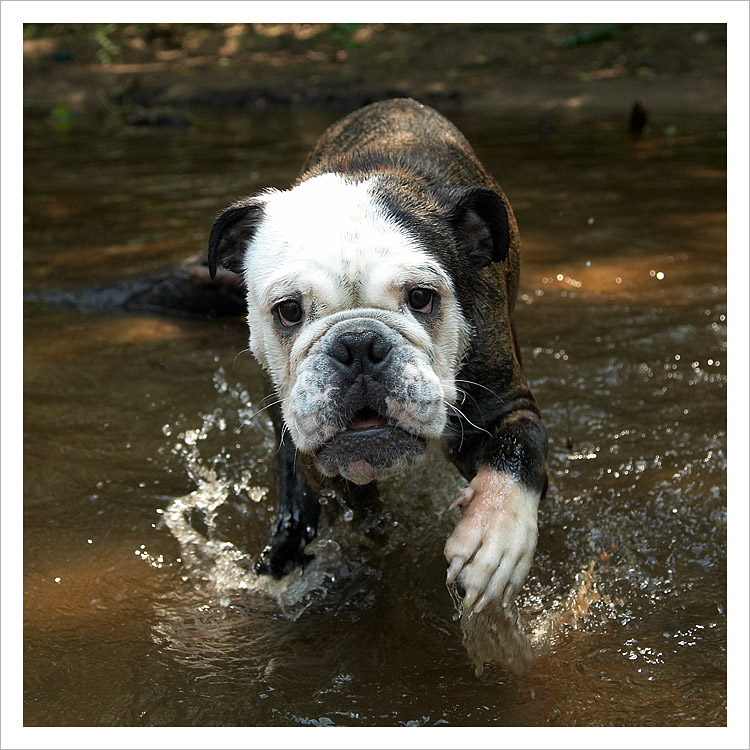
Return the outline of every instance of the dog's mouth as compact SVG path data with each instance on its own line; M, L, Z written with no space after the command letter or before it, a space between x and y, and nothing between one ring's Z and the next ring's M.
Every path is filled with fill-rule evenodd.
M370 407L365 407L356 411L345 427L319 449L316 454L318 465L324 474L331 476L339 474L345 478L358 484L364 484L391 472L408 460L422 455L426 447L426 440L401 428Z
M346 426L345 431L362 431L380 428L387 426L388 422L386 419L372 408L367 407L358 410L354 415L352 419Z

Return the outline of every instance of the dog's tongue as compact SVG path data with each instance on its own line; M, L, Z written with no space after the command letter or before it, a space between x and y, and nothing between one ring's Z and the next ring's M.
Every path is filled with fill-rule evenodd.
M363 409L356 413L353 419L346 429L355 430L368 429L366 428L381 426L386 424L386 420L374 411L369 409Z

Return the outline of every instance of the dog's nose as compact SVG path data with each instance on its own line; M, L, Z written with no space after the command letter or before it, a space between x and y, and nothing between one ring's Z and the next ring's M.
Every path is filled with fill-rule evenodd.
M382 335L374 331L351 331L340 334L329 350L329 355L339 364L352 371L357 372L369 373L377 371L387 364L392 347Z

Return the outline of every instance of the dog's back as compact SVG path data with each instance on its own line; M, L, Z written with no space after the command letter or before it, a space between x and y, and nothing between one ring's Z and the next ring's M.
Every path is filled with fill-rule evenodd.
M445 186L484 185L500 192L499 187L481 165L468 141L454 125L438 112L412 99L403 98L377 102L354 112L329 127L318 141L302 170L302 176L335 167L339 170L349 162L388 155L397 160L400 167L418 167Z

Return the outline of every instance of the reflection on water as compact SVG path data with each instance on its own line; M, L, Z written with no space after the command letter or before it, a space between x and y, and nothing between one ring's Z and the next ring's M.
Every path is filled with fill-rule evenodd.
M29 306L24 321L24 720L27 725L720 725L726 723L726 347L725 146L722 122L696 122L681 136L630 144L612 123L564 121L540 134L535 122L476 121L467 112L459 122L510 196L520 223L525 258L516 320L526 372L544 413L550 437L550 492L540 508L540 541L528 583L517 601L520 624L534 652L534 667L522 674L489 667L477 677L461 640L466 636L481 664L488 635L514 619L462 623L444 581L443 543L456 519L449 507L464 481L437 457L384 489L375 519L328 495L312 562L283 585L255 577L250 564L274 518L274 444L257 367L249 356L242 321L191 321L144 316L92 315ZM193 131L54 134L31 122L26 139L24 278L29 289L119 278L196 253L216 212L238 195L291 180L314 138L333 116L318 112L261 123L251 118L201 119Z

